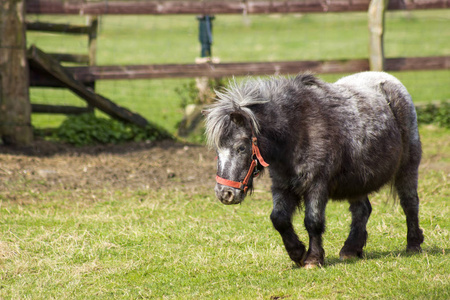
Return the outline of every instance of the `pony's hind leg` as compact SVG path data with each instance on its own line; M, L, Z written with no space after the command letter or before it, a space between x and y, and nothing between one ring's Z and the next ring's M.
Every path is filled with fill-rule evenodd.
M324 263L324 259L325 253L322 244L322 235L325 230L325 210L328 199L324 192L327 189L317 189L316 191L305 195L305 215L304 224L309 236L309 247L304 264L306 268L312 268L318 266L322 266Z
M398 124L402 134L403 151L402 158L397 172L394 179L394 185L400 199L400 203L406 216L407 228L407 251L421 252L421 244L424 239L422 231L419 226L419 200L417 192L418 180L418 170L422 152L419 134L417 128L417 121L416 112L411 97L403 86L397 87L397 94L390 98L390 105ZM395 87L391 87L395 91ZM384 85L385 90L387 85Z
M395 186L400 199L400 203L406 216L407 230L407 251L417 252L421 252L421 245L424 240L422 229L419 226L419 198L417 192L417 186L418 176L417 171L413 172L401 172L402 176L396 177Z
M352 215L352 222L350 228L350 232L348 237L343 247L340 252L340 256L341 260L356 257L363 258L363 248L366 244L367 236L366 225L370 216L372 209L371 205L367 196L362 197L364 198L358 199L353 199L350 203L350 207L349 209Z

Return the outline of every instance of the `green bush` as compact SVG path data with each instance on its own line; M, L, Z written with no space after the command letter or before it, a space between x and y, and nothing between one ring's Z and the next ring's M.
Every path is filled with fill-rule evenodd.
M152 141L173 138L166 130L154 124L149 124L145 129L133 124L124 123L114 119L101 118L97 117L93 114L83 114L81 115L68 117L56 130L52 135L52 139L69 143L77 146L99 144L115 144L130 141L144 141L148 140Z
M425 106L417 106L416 109L419 124L429 124L433 123L438 125L444 127L450 128L450 102L443 102L438 105L433 104L429 104Z
M205 90L201 92L198 87L196 80L192 80L180 86L175 88L175 91L181 100L180 104L181 108L185 109L189 104L201 105L210 104L214 101L215 97L216 97L215 90L219 90L225 86L224 79L220 78L207 79Z

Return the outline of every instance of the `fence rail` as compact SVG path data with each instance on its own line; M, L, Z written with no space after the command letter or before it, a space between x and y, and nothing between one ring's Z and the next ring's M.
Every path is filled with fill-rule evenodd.
M149 65L109 66L98 66L68 67L66 68L74 77L77 80L87 84L100 80L141 79L206 77L217 78L231 76L294 74L307 71L323 74L328 73L350 73L364 71L369 71L369 59L357 59L355 60L302 61L267 62L224 63L216 64L209 63L199 64L171 64ZM386 71L425 70L429 70L450 69L450 56L442 56L438 57L419 57L397 58L387 58L385 64ZM49 86L58 87L62 85L59 82L39 73L39 69L32 68L30 74L30 83L34 86Z
M88 3L84 1L74 1L68 2L64 1L44 0L26 0L26 12L30 14L74 14L79 15L90 14L94 15L117 14L130 14L134 15L143 14L157 15L176 14L259 14L282 13L310 13L333 12L367 11L369 6L370 0L347 0L313 1L309 0L303 1L239 1L200 1L196 2L182 1L146 1L136 2L132 1L114 2L107 1ZM405 9L409 10L416 9L435 9L450 8L450 0L415 0L411 1L397 0L390 0L388 9L392 10Z
M87 2L83 0L3 0L5 10L0 22L4 32L10 31L10 34L0 35L0 44L13 45L19 41L13 51L1 51L5 67L0 68L0 80L30 76L29 84L37 86L62 87L68 88L91 104L87 108L42 105L38 104L30 105L28 94L28 84L17 87L17 80L13 83L3 82L3 86L13 87L9 93L5 92L0 116L15 127L0 125L0 137L4 143L29 145L32 139L30 111L58 113L79 113L90 110L93 106L108 112L116 118L144 126L148 122L144 118L118 106L108 99L94 92L95 81L101 79L169 78L178 77L214 77L279 74L296 74L307 70L317 73L351 73L370 69L369 59L318 61L262 62L215 64L210 63L200 64L125 66L95 66L95 55L97 31L97 18L93 17L90 31L87 27L41 23L24 23L26 14L97 15L117 14L144 15L193 14L199 15L230 14L312 13L368 11L370 0L260 1L245 0L223 1L129 1L105 1ZM14 63L25 59L25 44L19 43L26 40L25 26L30 30L35 30L89 35L89 54L84 56L68 54L42 54L36 47L28 56L30 68L23 68L24 64ZM383 68L388 71L450 69L450 56L433 57L387 58ZM450 9L450 0L387 0L389 10L408 9ZM88 62L91 66L66 68L58 62L66 60L84 63ZM17 100L24 95L23 105L17 105ZM28 83L27 79L18 82Z

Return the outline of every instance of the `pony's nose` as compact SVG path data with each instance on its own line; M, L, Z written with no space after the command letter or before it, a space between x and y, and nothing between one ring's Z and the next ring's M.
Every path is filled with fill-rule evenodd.
M235 192L233 188L217 184L216 187L216 195L219 200L224 204L232 204L234 203L235 195L236 197Z

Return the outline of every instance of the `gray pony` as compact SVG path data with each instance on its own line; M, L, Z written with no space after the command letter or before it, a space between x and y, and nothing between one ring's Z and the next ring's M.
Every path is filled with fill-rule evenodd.
M324 82L309 73L291 78L248 79L240 83L232 81L227 89L217 93L218 100L204 112L206 119L206 133L208 144L217 151L217 173L215 191L217 197L223 204L239 204L252 191L254 178L267 166L272 180L273 210L270 217L274 227L280 234L290 258L299 266L312 267L323 265L325 253L322 244L322 235L325 230L325 210L328 199L349 201L352 218L349 235L340 252L340 258L362 257L367 237L366 225L372 209L367 195L390 183L397 194L406 217L407 229L407 251L420 252L424 238L419 225L419 200L417 192L418 168L421 158L421 145L418 131L416 113L411 97L401 82L391 75L380 72L364 72L342 78L333 84ZM294 230L292 223L293 214L299 206L305 209L304 224L309 236L309 250L299 239Z

